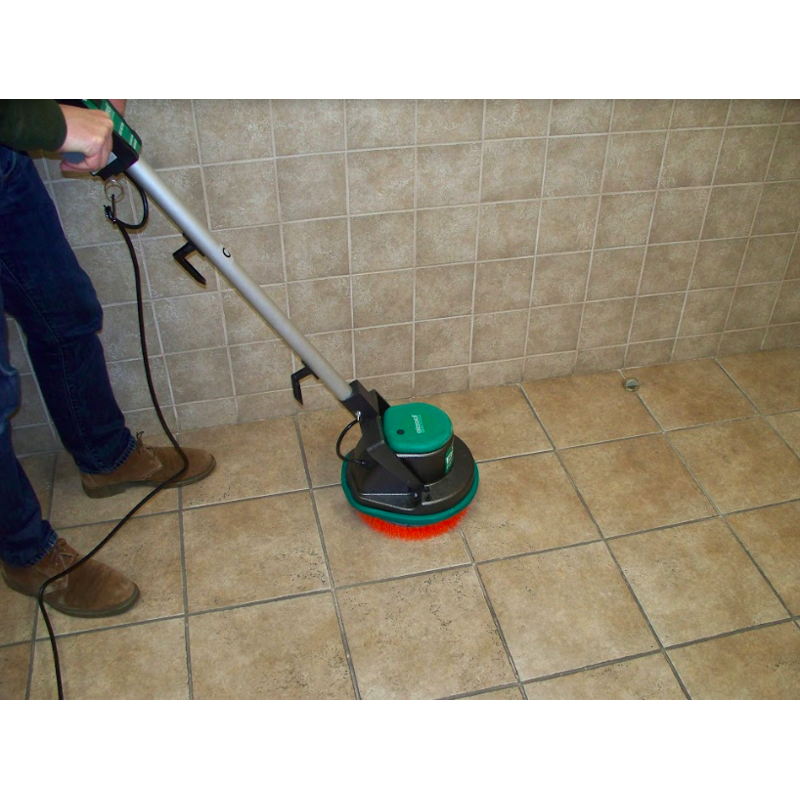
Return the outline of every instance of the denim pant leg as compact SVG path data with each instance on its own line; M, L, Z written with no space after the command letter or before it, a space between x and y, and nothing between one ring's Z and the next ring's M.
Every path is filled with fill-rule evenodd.
M48 409L62 441L81 471L89 473L108 473L120 465L133 450L135 443L113 395L98 333L102 325L102 310L90 280L80 267L65 237L52 202L30 158L0 145L0 278L5 310L18 320L26 336L29 355ZM2 461L0 479L5 484L10 466ZM5 517L5 509L0 506L0 517Z

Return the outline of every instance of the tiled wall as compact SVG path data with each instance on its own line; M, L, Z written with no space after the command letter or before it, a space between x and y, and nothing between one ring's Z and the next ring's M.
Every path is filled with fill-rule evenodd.
M145 101L131 100L126 116L144 140L144 156L255 278L348 380L355 375L394 398L547 377L800 344L800 100L771 100ZM209 266L193 257L210 282L203 290L170 259L183 240L157 210L137 245L146 269L150 349L160 397L180 429L251 420L298 411L289 390L289 373L298 367L288 350ZM55 161L39 162L81 263L93 278L107 313L103 337L115 389L132 427L155 428L140 366L131 267L117 233L103 218L103 187L92 179L62 179ZM23 379L24 404L14 424L18 451L34 452L56 444L31 375ZM335 404L326 389L306 381L306 409ZM21 372L30 373L17 331L11 341Z

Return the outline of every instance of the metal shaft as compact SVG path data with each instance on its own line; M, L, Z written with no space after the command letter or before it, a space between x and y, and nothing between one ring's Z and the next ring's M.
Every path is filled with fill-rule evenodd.
M325 358L294 325L291 321L236 262L229 249L220 244L206 228L164 183L158 175L145 160L140 158L137 162L127 169L128 173L193 243L202 254L211 261L214 265L286 343L323 382L339 401L347 400L353 392L350 386Z

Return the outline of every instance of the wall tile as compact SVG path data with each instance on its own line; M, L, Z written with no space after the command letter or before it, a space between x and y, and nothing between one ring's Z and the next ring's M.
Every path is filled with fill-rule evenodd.
M552 199L543 199L539 234L538 253L551 253L591 249L597 220L597 197L578 197L576 198Z
M624 364L625 367L638 367L669 363L671 359L673 348L673 340L666 341L654 341L630 344L627 349Z
M311 334L308 339L343 377L347 380L353 379L353 336L350 330L329 333ZM298 357L295 355L295 368L300 366Z
M474 321L472 337L472 361L479 362L523 357L525 350L528 320L528 312L525 310L476 315Z
M617 192L656 189L666 141L666 133L632 133L610 135L603 187L603 192Z
M782 122L800 122L800 100L787 99L783 118Z
M269 158L273 155L269 100L196 100L195 109L201 157L203 164Z
M542 193L542 180L544 168L545 143L543 139L525 139L519 140L487 142L484 147L481 198L484 202L520 200L540 197ZM425 150L421 148L420 155Z
M415 289L415 314L417 320L431 319L467 315L472 312L474 274L475 270L473 264L459 264L416 269Z
M170 236L165 238L149 239L142 239L140 243L150 287L150 293L153 298L170 297L214 291L218 286L217 271L210 263L198 254L193 254L189 259L197 271L207 279L204 287L178 265L173 256L174 252L185 244L185 239L181 236ZM281 268L280 280L284 279Z
M617 370L623 368L626 350L626 346L614 346L578 351L574 370L575 374L584 374Z
M415 100L348 100L346 104L347 124L347 141L349 149L362 149L413 145L415 141Z
M106 359L115 361L141 357L141 344L139 334L139 322L136 303L125 304L105 307L103 311L103 327L100 336ZM154 320L152 303L144 303L143 310L147 350L149 355L158 355L161 351L161 346ZM181 320L178 324L183 325L185 321Z
M286 388L290 377L292 370L291 350L281 341L275 340L267 342L258 342L230 348L231 367L236 395L242 395Z
M430 144L479 140L482 134L483 100L419 100L418 104L417 117L417 140L419 144Z
M277 160L277 172L282 216L286 220L295 220L342 215L346 213L346 199L345 160L343 155L324 155L286 158Z
M347 219L340 218L289 223L283 226L283 231L286 259L286 274L288 280L301 280L349 274L348 235Z
M650 242L655 243L677 242L697 239L699 236L708 201L709 189L670 190L658 192L650 236Z
M732 101L730 116L728 120L728 125L753 124L762 124L780 121L784 106L785 100L765 99L750 100L744 99L737 99Z
M617 299L611 300L586 303L580 334L579 348L583 349L599 347L625 343L628 339L635 303L634 299Z
M616 100L612 124L612 130L619 131L627 131L651 129L663 129L668 127L672 110L673 100Z
M714 357L717 353L721 337L719 334L712 335L678 338L675 342L675 347L673 353L673 361L683 361Z
M643 294L654 294L675 291L684 291L687 287L697 248L697 244L692 242L675 244L657 245L651 245L647 250L641 284L639 291Z
M695 291L691 291L687 294L687 298L683 316L679 330L680 336L689 336L721 332L723 330L733 296L735 290L726 288Z
M480 231L478 247L478 259L494 259L533 255L536 248L536 229L539 212L539 201L521 202L482 206L480 210Z
M655 192L615 195L604 195L601 199L595 243L595 247L604 248L645 244L647 240L655 197Z
M780 286L780 291L770 322L771 325L787 324L800 322L800 281L785 281Z
M732 238L749 235L762 187L749 185L745 186L717 187L712 190L702 234L702 239Z
M365 377L406 372L412 370L412 354L413 326L408 324L356 330L354 334L355 363L356 373L360 377Z
M768 180L793 180L800 179L800 124L781 126L774 152L767 177Z
M547 197L596 194L600 191L608 136L573 136L562 138L553 138L548 142L546 175L543 195Z
M477 202L479 197L480 177L481 149L479 144L469 144L418 148L417 155L417 204L422 207L431 207L472 203Z
M726 333L722 336L719 348L718 355L723 356L739 353L750 352L760 349L763 340L765 335L765 329L760 329L736 331Z
M351 265L353 273L380 271L405 268L414 265L415 233L414 212L400 212L352 217L350 221Z
M588 291L586 299L591 300L610 299L620 297L632 296L636 294L640 279L645 251L645 247L634 247L609 250L596 250L593 255L590 274Z
M152 407L152 401L148 390L144 368L140 358L128 361L108 363L109 378L118 404L123 412ZM154 357L149 360L150 368L156 393L160 403L165 406L170 404L170 388L167 376L163 357Z
M714 180L715 184L729 184L755 182L764 180L775 140L777 126L760 127L730 128L726 130L724 139Z
M785 183L764 185L762 194L752 231L753 235L796 232L800 221L800 182Z
M725 125L730 101L726 100L710 100L686 99L684 100L676 100L671 128L692 127L711 127Z
M309 333L347 329L351 327L351 294L349 278L341 277L320 280L291 283L287 285L289 302L290 317L302 332Z
M639 297L637 301L631 331L631 342L638 342L655 339L671 339L675 337L683 308L684 300L684 294L664 294L658 295ZM635 357L641 359L644 357L640 354Z
M576 350L583 306L578 304L538 308L531 309L527 343L526 356Z
M85 178L71 178L54 182L52 187L66 238L72 246L108 243L117 243L120 235L105 217L104 206L107 202L101 180ZM160 215L160 211L156 210L151 214L151 225Z
M471 320L468 316L448 319L419 322L415 324L415 369L428 369L465 364L469 363Z
M523 378L524 359L514 359L505 361L481 364L473 364L470 368L469 388L474 389L506 385L520 382Z
M530 100L487 100L486 107L486 138L534 137L547 135L550 106L550 100Z
M273 330L252 307L247 301L234 291L223 291L221 296L228 343L231 345L270 340L278 337ZM262 291L286 314L286 299L285 284L281 284L261 286Z
M721 129L709 130L675 131L670 134L664 161L660 184L661 188L673 188L710 185L713 177L723 133Z
M215 426L235 424L237 420L236 401L233 397L187 404L177 406L179 431L186 431Z
M700 242L691 282L690 289L696 289L730 286L735 285L741 266L748 240L744 238Z
M154 301L154 308L165 352L169 353L223 346L225 342L221 301L219 293L212 293L207 295L199 294Z
M742 286L736 288L729 315L726 325L726 330L767 326L781 286L777 283Z
M141 100L131 99L126 106L125 117L143 141L143 154L154 169L173 167L195 165L199 163L199 158L192 100Z
M550 135L576 134L583 133L598 133L608 131L611 118L612 100L553 100Z
M421 396L467 390L469 386L469 368L465 366L416 372L415 380L415 394Z
M272 109L276 154L282 156L337 151L344 149L344 105L342 100L272 100Z
M795 236L788 234L784 235L752 237L749 242L740 273L739 280L741 284L779 281L783 279L794 242Z
M544 256L537 258L530 306L555 305L584 302L591 255L589 252Z
M474 311L477 314L526 308L529 306L534 259L530 258L505 261L478 263L476 270L475 301Z
M474 258L475 250L475 240L478 221L478 207L462 207L425 210L417 212L416 247L416 265L428 265L463 262Z
M355 276L352 280L353 306L354 324L356 328L413 321L413 288L414 274L412 270L404 270Z
M132 301L136 299L134 272L127 246L123 243L83 248L79 248L74 251L80 265L89 276L94 286L101 303L105 304ZM134 248L141 263L141 246L134 242ZM150 297L144 280L143 293L145 297Z
M348 174L350 198L350 212L354 214L400 210L414 207L414 178L415 152L413 148L365 151L348 154Z
M261 225L278 221L278 212L275 188L275 164L271 161L261 161L242 164L230 164L223 166L210 166L204 168L209 208L209 213L212 229Z
M227 350L217 349L175 354L166 356L172 390L176 403L181 403L220 398L232 395L233 391Z
M576 353L559 353L529 357L524 360L523 381L534 381L566 376L572 373L575 363Z

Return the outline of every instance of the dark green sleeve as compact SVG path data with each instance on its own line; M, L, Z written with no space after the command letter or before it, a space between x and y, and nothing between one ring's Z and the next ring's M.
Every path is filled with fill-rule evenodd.
M66 122L60 106L53 100L0 100L0 144L19 150L39 149L55 151L62 145L66 137Z

